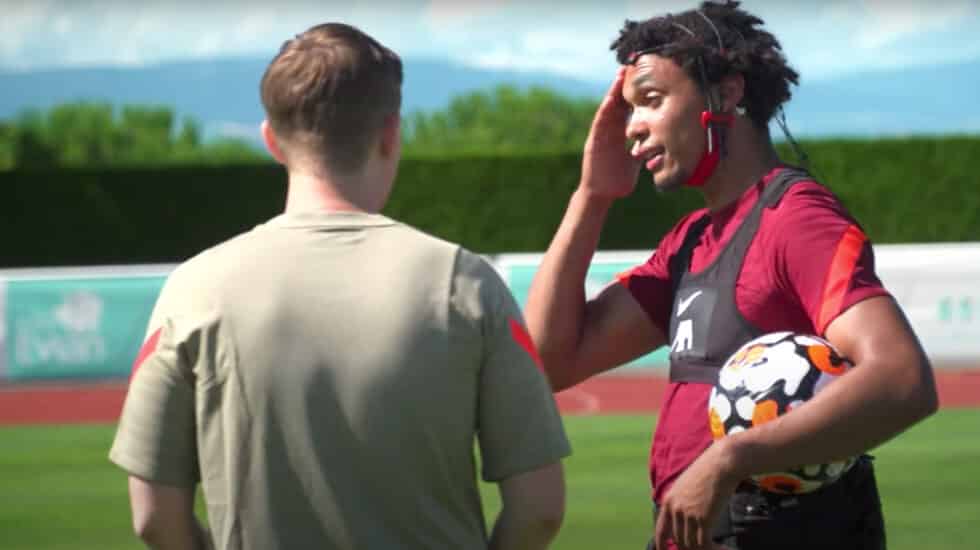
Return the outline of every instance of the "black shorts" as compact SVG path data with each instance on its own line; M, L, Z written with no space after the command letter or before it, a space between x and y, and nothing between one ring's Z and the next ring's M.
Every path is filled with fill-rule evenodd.
M871 458L866 456L860 458L847 474L835 483L812 493L796 496L779 495L762 491L747 485L740 487L729 502L728 511L715 527L713 539L736 550L794 549L799 550L885 550L886 541L883 517ZM648 548L653 549L652 541Z

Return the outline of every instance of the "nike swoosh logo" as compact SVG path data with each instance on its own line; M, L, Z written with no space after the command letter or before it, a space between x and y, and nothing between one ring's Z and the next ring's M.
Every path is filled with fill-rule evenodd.
M685 299L681 300L678 305L677 317L679 317L684 314L684 313L694 301L697 298L703 293L699 290Z

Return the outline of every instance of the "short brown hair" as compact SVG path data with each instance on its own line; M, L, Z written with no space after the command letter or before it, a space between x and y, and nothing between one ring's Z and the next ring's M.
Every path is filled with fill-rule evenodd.
M356 171L366 162L370 145L382 127L386 117L399 112L401 103L402 63L397 55L357 28L339 23L328 23L315 26L283 44L279 52L269 65L261 81L261 97L270 125L277 136L285 141L301 144L331 168L344 172Z

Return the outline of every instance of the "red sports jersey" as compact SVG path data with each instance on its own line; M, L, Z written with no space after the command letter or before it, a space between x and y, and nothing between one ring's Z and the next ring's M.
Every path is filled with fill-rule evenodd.
M862 230L830 191L815 182L805 181L793 185L775 205L763 212L758 232L748 249L736 285L735 299L739 311L746 320L765 333L786 330L822 336L831 321L852 305L867 298L887 294L875 273L872 248ZM650 454L650 477L655 501L659 503L675 479L712 441L706 416L711 385L681 382L669 384ZM620 279L664 334L668 334L674 297L667 265L680 246L689 226L707 211L702 209L688 215L666 234L649 260ZM696 273L708 266L724 248L758 199L761 191L778 172L777 168L748 190L733 204L711 215L711 219L692 255L689 271Z

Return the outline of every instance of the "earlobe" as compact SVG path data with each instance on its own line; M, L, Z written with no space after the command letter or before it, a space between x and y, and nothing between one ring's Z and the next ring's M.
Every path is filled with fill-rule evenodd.
M722 108L724 112L729 113L734 112L738 106L744 100L744 77L740 74L735 74L729 75L722 79L719 86L719 91L721 96Z
M380 143L381 152L383 156L388 157L398 153L401 135L400 120L399 115L395 114L386 117L382 132Z
M279 145L278 140L267 119L261 123L261 133L265 146L273 158L279 163L285 165L285 157Z

